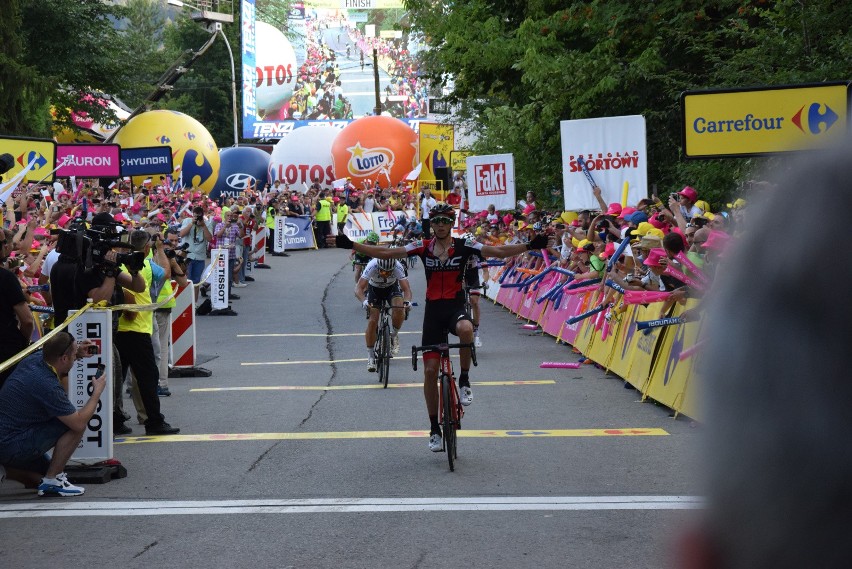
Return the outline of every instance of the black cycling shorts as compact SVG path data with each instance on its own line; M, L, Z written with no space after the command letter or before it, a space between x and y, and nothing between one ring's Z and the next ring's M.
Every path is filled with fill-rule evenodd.
M394 285L387 287L374 287L368 284L367 299L370 305L377 308L381 306L383 300L389 304L391 303L391 299L395 297L400 297L404 296L398 281Z
M456 324L462 320L472 321L471 316L465 311L464 300L444 300L426 301L425 306L421 345L432 345L447 342L447 332L456 335ZM424 352L424 359L430 357L439 357L438 352Z
M480 286L480 274L478 268L468 268L465 272L464 281L467 286L476 287ZM476 289L468 291L471 296L481 295L481 290Z

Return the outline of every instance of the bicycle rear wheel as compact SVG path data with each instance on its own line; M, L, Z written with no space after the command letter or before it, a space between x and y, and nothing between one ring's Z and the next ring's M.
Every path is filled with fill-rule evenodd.
M451 392L453 379L441 373L442 420L443 438L448 459L450 471L454 471L454 461L456 457L456 427L454 417L452 396Z
M384 339L385 329L380 320L380 323L376 345L376 363L378 375L378 381L383 384L384 378L384 367L383 363L385 356L385 346Z

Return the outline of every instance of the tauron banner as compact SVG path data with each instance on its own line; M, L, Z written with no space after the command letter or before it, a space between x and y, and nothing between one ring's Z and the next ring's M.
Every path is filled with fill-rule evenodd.
M231 276L228 269L229 263L228 249L213 249L211 252L213 267L210 278L211 288L210 292L212 306L213 310L228 309L229 289Z
M173 173L172 146L157 146L155 147L123 148L120 153L120 176L136 176L167 175Z
M64 164L56 171L56 176L62 178L74 176L79 177L93 177L116 178L121 175L120 160L120 147L116 144L59 144L56 148L57 163Z
M66 330L79 342L89 339L98 347L98 353L74 362L68 376L68 394L72 404L79 410L86 404L92 391L91 383L96 374L99 363L105 366L106 385L94 414L87 424L81 441L72 457L72 461L92 464L113 458L113 411L112 314L109 310L89 310L73 321Z
M497 210L514 210L516 206L516 194L514 170L514 160L512 154L500 154L498 155L468 156L466 160L467 174L469 207L470 211L482 211L487 209L489 205L494 205Z
M312 220L308 217L299 216L297 217L285 217L284 242L286 250L310 249L315 247L314 235L312 225Z
M635 206L640 199L647 197L647 160L645 119L640 115L560 121L563 173L564 208L569 211L592 210L601 208L591 189L590 178L601 188L603 200L608 204L622 201L624 183L628 183L627 205Z

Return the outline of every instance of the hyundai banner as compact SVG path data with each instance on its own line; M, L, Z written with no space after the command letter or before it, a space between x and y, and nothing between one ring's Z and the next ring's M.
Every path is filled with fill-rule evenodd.
M67 330L78 343L88 339L98 347L98 353L75 361L68 375L68 395L71 402L78 410L84 407L93 391L92 379L95 377L98 365L102 363L105 367L106 386L94 413L88 422L82 439L72 457L72 461L92 464L113 458L113 413L112 316L111 311L93 309L82 314L69 325Z
M120 171L121 176L135 176L165 175L173 173L172 152L171 146L158 146L156 147L126 148L121 149Z
M56 176L62 178L69 178L73 176L83 178L116 178L121 175L120 158L120 146L116 144L57 144L56 153L57 164L62 164L56 172Z
M315 248L314 234L313 232L312 221L309 217L300 216L296 217L285 217L285 225L283 229L284 235L284 245L287 250L304 249Z

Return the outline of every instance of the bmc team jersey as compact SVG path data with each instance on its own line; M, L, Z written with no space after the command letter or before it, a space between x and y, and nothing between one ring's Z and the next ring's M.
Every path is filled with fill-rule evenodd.
M460 299L462 294L462 277L466 268L468 259L472 256L479 255L483 245L476 241L453 238L452 243L447 252L448 258L443 262L434 253L435 239L430 239L411 243L405 246L408 256L419 256L423 261L427 283L426 297L427 301Z
M393 273L387 277L381 276L379 269L377 259L371 259L362 273L360 278L368 280L370 286L377 288L387 288L396 285L398 281L407 278L405 271L402 265L399 261L395 262Z

